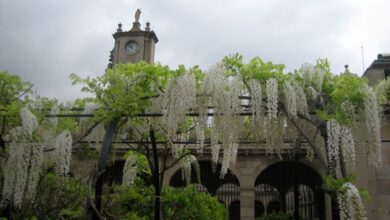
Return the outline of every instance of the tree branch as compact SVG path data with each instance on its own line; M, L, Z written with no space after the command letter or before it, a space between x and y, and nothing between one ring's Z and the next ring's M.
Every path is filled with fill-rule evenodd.
M298 117L299 117L311 123L316 126L320 125L319 124L319 123L313 120L305 115L298 113Z
M101 220L104 220L104 218L97 209L94 203L92 194L93 196L92 190L96 184L97 179L106 171L104 170L99 171L101 172L95 172L95 175L91 175L91 176L88 182L88 203L90 207L94 212L96 217L97 217ZM87 217L86 219L88 219Z
M19 99L26 94L32 89L33 85L32 83L24 92L17 97L9 101L19 100L17 99Z
M97 122L87 130L87 132L83 135L76 141L75 140L72 144L74 145L80 142L81 141L91 133L93 129L99 125L102 121L103 120L100 120Z
M306 140L317 156L320 163L323 167L324 168L326 173L327 173L328 175L329 171L327 164L321 156L321 154L319 150L315 144L306 133L300 126L297 121L293 118L289 116L285 109L282 106L281 110L282 109L286 116L293 124L301 134Z
M160 188L162 188L162 182L163 184L165 169L166 171L166 167L168 156L168 155L170 151L167 147L167 145L164 145L164 154L163 158L162 167L160 174L160 184L161 182L160 186L161 186Z
M167 170L171 168L176 164L181 161L181 160L187 156L192 154L192 151L191 151L187 153L185 153L183 154L172 163L168 166L167 166L165 170Z

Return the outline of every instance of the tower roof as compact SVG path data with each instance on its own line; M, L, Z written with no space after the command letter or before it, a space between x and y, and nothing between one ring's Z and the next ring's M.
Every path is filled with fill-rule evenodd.
M119 37L130 36L144 36L152 38L156 44L159 41L154 31L146 31L138 30L140 31L135 31L129 30L131 31L123 32L117 32L113 34L113 36L115 40L119 38Z
M141 10L139 9L138 8L134 15L135 19L135 20L132 27L129 31L123 31L122 28L122 24L120 23L118 24L118 28L116 33L113 34L113 36L115 40L119 38L119 37L134 36L144 36L152 38L156 44L158 41L158 39L154 31L151 31L150 26L150 22L146 22L146 26L145 30L142 30L141 28L141 24L139 21L141 13Z

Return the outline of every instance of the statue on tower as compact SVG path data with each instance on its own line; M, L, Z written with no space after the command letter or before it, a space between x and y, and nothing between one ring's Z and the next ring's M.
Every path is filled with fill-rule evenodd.
M142 10L138 9L137 10L135 13L135 22L139 22L141 11Z

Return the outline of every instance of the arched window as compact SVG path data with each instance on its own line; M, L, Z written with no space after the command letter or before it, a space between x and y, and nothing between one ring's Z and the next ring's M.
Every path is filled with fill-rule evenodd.
M212 164L210 161L199 161L201 180L200 185L197 181L195 170L191 168L191 183L194 184L198 191L203 191L207 190L207 192L214 196L216 196L218 200L222 202L228 210L230 220L238 220L240 215L240 202L239 198L240 192L240 185L238 180L236 176L229 170L223 179L220 178L221 163L217 165L217 169L213 173ZM177 187L181 187L185 186L185 182L182 178L182 170L180 169L176 172L175 172L170 180L170 186Z
M239 201L240 192L240 188L238 185L228 183L230 184L225 184L219 187L216 192L216 197L219 199L217 200L223 201L228 207L234 201Z
M273 186L268 184L262 184L255 186L255 201L258 201L262 206L259 211L258 210L258 215L256 215L257 208L256 206L256 202L255 203L255 217L259 217L263 215L266 215L275 210L278 209L277 211L280 211L281 207L280 194L278 190ZM278 201L278 205L274 205L277 203ZM259 212L261 209L263 211ZM271 208L270 209L270 204L271 204ZM261 214L260 216L259 214L260 212Z
M195 183L190 185L194 186L195 189L199 192L201 192L208 193L208 192L207 188L203 185L198 183Z

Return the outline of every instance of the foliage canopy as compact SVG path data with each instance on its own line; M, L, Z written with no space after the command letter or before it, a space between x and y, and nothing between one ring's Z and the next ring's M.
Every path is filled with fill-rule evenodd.
M169 153L190 174L191 165L197 165L195 154L202 153L204 146L209 147L213 164L222 162L221 177L225 175L229 166L234 164L242 140L250 141L265 149L267 154L274 154L281 158L287 153L285 146L287 136L291 143L298 143L292 147L294 153L304 151L308 160L317 159L328 177L327 182L338 186L331 189L341 195L352 194L356 205L361 204L359 194L348 177L356 173L356 155L367 155L374 166L379 168L381 164L380 119L380 108L390 87L386 84L375 90L367 85L367 80L347 72L337 75L332 74L327 59L319 59L315 65L305 64L299 69L289 73L285 72L284 65L264 61L257 57L245 63L240 54L226 57L207 71L202 71L197 66L188 69L180 65L175 71L164 65L141 62L134 64L118 64L107 70L102 76L82 78L73 73L70 77L73 84L83 84L82 92L93 93L93 98L76 101L73 107L83 107L85 114L94 114L94 120L78 119L47 119L46 115L73 112L55 100L39 99L41 107L35 109L38 99L21 98L31 89L31 84L22 81L19 77L0 71L0 108L2 155L6 155L1 163L11 164L12 158L23 158L14 150L18 147L33 156L19 170L23 177L23 186L28 182L22 170L31 170L30 161L39 161L39 168L35 173L34 185L38 186L37 180L47 174L45 168L61 169L60 175L68 175L70 159L70 147L74 144L80 144L84 138L88 139L88 144L104 142L100 155L110 153L112 142L133 142L138 144L130 149L146 156L146 160L137 160L140 167L149 166L152 176L159 177L168 166L164 160L162 172L158 170L160 162L152 160L147 141L152 140L155 149L157 141L166 159ZM189 203L188 198L195 190L190 188L177 193L174 189L165 189L166 197L164 203L178 206ZM138 189L134 186L124 193L130 198L119 198L122 204L130 200L128 209L133 209L134 201L148 202L152 199L146 195L147 188ZM23 132L19 141L10 139L29 126L28 121L34 125L27 139ZM181 215L176 210L162 207L164 214L173 218ZM128 156L129 171L133 173L137 157ZM202 207L199 202L198 208L208 215L216 214L220 217L223 213L210 212L209 207ZM51 157L52 166L44 164L43 155ZM183 206L180 211L186 210L188 216L196 216ZM131 216L143 217L147 214L127 213ZM351 207L341 206L347 216ZM80 141L71 140L70 131ZM211 207L218 207L210 199ZM5 180L9 174L4 170ZM208 199L199 196L199 201ZM63 154L66 160L59 160Z

